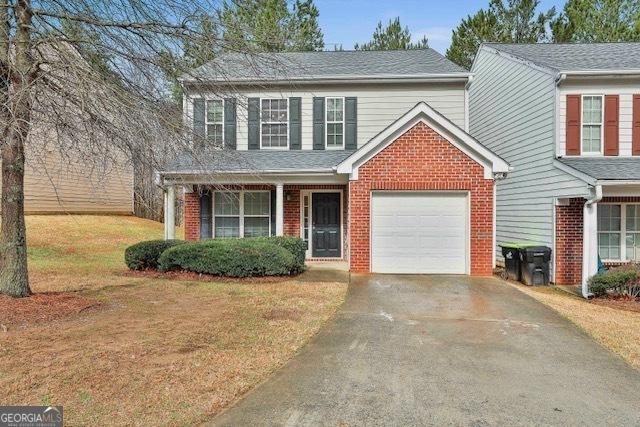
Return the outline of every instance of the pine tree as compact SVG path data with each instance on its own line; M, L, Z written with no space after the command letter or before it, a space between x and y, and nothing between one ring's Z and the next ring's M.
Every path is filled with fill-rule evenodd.
M359 50L391 50L414 49L424 49L428 47L428 40L426 36L416 43L411 42L412 37L408 27L402 27L399 16L389 22L385 28L381 22L379 22L373 34L371 41L361 45L355 44L354 49Z
M640 41L640 3L636 0L569 0L565 5L563 11L551 24L554 42L603 42Z

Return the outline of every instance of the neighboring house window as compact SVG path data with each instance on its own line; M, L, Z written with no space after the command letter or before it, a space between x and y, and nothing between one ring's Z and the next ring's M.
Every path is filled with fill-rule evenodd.
M603 96L583 96L582 101L582 153L588 154L591 153L596 153L600 154L602 152L603 114Z
M261 148L288 148L288 99L261 99Z
M344 148L344 98L337 98L326 98L326 144L327 148Z
M607 260L614 260L640 261L640 204L598 204L598 247L600 258Z
M270 220L271 216L270 197L270 191L240 191L238 192L215 192L214 199L214 238L223 238L270 236Z
M223 132L224 126L224 106L222 100L207 100L206 105L206 136L209 141L213 142L214 146L222 146L224 142Z

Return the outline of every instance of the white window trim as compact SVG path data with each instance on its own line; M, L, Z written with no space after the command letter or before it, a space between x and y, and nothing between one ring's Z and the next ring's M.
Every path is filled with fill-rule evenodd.
M325 150L344 150L345 146L345 126L346 112L345 97L339 97L334 96L330 97L326 97L325 100ZM328 99L338 99L342 100L342 115L343 119L340 121L328 121ZM329 136L328 127L329 124L339 124L340 122L342 125L342 142L340 146L329 146L328 143L328 134Z
M244 215L244 197L245 193L269 193L269 213L268 215L269 231L268 235L271 236L272 232L271 220L272 212L270 190L227 190L225 191L213 191L211 200L212 206L212 238L216 238L215 233L215 223L216 217L228 217L232 218L239 217L239 234L238 238L244 238L244 218L262 218L267 217L267 215ZM239 193L239 211L238 215L217 215L215 212L215 193Z
M604 153L604 113L605 109L604 100L604 94L581 94L580 125L580 154L584 156L602 156ZM584 97L597 97L601 98L601 119L599 124L600 126L600 151L584 151L583 140L583 130L585 125L597 125L597 123L586 123L583 121L584 117Z
M259 98L259 141L261 150L289 150L290 144L290 111L289 98L264 97L266 98ZM286 147L267 147L263 146L262 141L262 124L282 124L282 122L266 122L262 120L262 101L265 100L283 100L283 98L286 102L287 116L286 126L287 125L286 139L287 143Z
M640 203L608 202L602 202L598 205L619 205L621 209L620 220L620 230L616 231L601 231L604 233L616 233L616 232L620 234L620 259L603 259L602 262L617 263L624 263L633 262L626 259L626 236L627 232L626 227L626 207L629 205L640 206ZM598 228L597 232L598 236L598 251L599 249L599 237L601 230Z
M205 98L205 141L208 141L209 136L208 135L208 124L221 124L222 130L222 146L224 146L225 138L225 110L224 99L215 97L211 98ZM219 122L208 122L208 101L221 101L222 105L222 121L218 123Z

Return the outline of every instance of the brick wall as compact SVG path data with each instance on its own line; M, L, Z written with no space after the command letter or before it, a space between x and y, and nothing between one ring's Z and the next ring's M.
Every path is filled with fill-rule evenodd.
M583 236L583 208L585 199L581 198L572 198L568 206L556 206L556 226L555 283L563 285L576 284L581 283L582 272Z
M185 240L194 241L199 239L200 233L200 208L199 193L197 192L185 193L184 200L184 224Z
M470 240L471 275L492 275L493 225L493 181L484 179L484 168L474 161L426 125L419 123L365 164L359 168L358 180L350 182L349 194L350 198L350 222L351 234L350 241L351 271L368 272L370 264L370 196L372 190L466 190L470 192L471 218Z

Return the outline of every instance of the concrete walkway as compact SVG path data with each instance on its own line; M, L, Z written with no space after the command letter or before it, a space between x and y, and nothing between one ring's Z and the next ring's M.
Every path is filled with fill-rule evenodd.
M353 276L347 300L332 322L286 366L229 410L213 420L212 425L355 426L390 425L519 426L546 425L569 426L640 426L640 374L548 308L497 279L456 276Z

